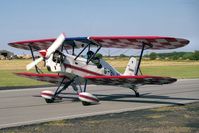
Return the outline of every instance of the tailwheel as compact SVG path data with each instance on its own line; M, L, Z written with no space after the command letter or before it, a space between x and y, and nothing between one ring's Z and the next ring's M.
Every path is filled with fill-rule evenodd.
M131 89L135 92L135 96L138 97L140 97L140 95L138 91L137 92L138 87L136 86L131 87L133 88L129 88Z
M140 97L140 96L139 92L136 92L135 95L136 97Z

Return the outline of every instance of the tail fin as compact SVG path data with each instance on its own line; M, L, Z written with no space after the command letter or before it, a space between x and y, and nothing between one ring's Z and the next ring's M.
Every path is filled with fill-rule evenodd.
M135 75L136 68L137 66L137 62L136 58L132 57L131 57L127 65L126 69L124 73L124 75Z

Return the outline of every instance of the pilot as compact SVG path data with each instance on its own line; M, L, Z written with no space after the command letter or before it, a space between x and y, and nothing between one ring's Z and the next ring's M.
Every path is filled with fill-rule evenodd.
M90 59L94 54L94 52L92 51L88 51L87 54L87 59Z
M100 64L100 59L102 59L102 54L98 53L93 57L92 56L94 55L94 52L92 51L88 51L87 54L87 59L90 59L92 57L91 61L93 63L97 66L97 68L101 69L102 67L101 62Z

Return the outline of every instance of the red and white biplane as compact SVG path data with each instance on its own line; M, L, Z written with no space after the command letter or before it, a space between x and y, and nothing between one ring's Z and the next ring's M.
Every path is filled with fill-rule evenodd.
M98 98L90 93L86 92L87 88L87 84L106 85L115 86L119 86L131 89L135 92L135 96L139 98L138 86L143 85L156 85L169 84L177 81L177 79L168 77L152 76L146 75L142 75L140 70L140 66L144 50L149 49L153 50L168 49L173 49L185 46L190 42L185 39L169 37L155 36L100 36L80 37L66 38L64 34L61 34L58 38L37 40L22 41L9 43L9 45L13 47L31 51L33 61L25 67L28 71L34 67L37 73L23 72L17 74L17 75L41 81L44 81L56 84L58 84L58 88L54 92L46 90L41 92L41 96L44 98L47 103L51 103L60 98L59 95L63 91L67 89L71 85L73 89L77 92L79 98L82 102L83 105L95 104L99 102ZM138 60L131 56L124 73L119 72L104 60L103 60L101 55L98 53L101 47L108 48L117 48L142 49ZM54 73L43 73L37 64L43 60L48 71L52 72ZM34 52L36 51L40 53L40 58L35 59ZM77 54L76 49L80 49ZM85 56L81 55L86 52ZM95 48L95 51L92 50Z

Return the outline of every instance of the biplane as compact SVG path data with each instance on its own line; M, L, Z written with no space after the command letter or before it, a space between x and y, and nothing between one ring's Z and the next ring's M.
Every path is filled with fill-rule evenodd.
M29 72L24 72L16 73L17 75L41 81L48 82L59 85L53 93L53 91L45 90L41 92L41 96L44 98L47 103L53 103L57 99L61 100L59 95L64 91L71 86L78 96L83 105L88 105L95 104L99 103L99 99L95 96L87 91L88 84L102 85L117 86L128 88L134 91L136 97L140 97L138 90L139 86L144 85L159 85L168 84L178 81L175 78L145 75L141 73L140 65L142 60L144 50L149 49L154 50L169 49L173 49L185 46L190 42L186 39L169 37L157 36L100 36L78 37L66 37L63 33L56 38L36 40L21 41L8 43L10 46L26 50L30 50L32 57L33 61L25 67L28 70L35 68L36 72L35 73ZM102 47L105 48L118 48L139 49L141 50L139 58L131 57L127 65L124 73L119 72L103 59L102 55L99 52ZM44 61L44 64L48 71L53 73L45 73L39 68L38 63ZM38 52L40 57L36 59L35 56L35 52Z

